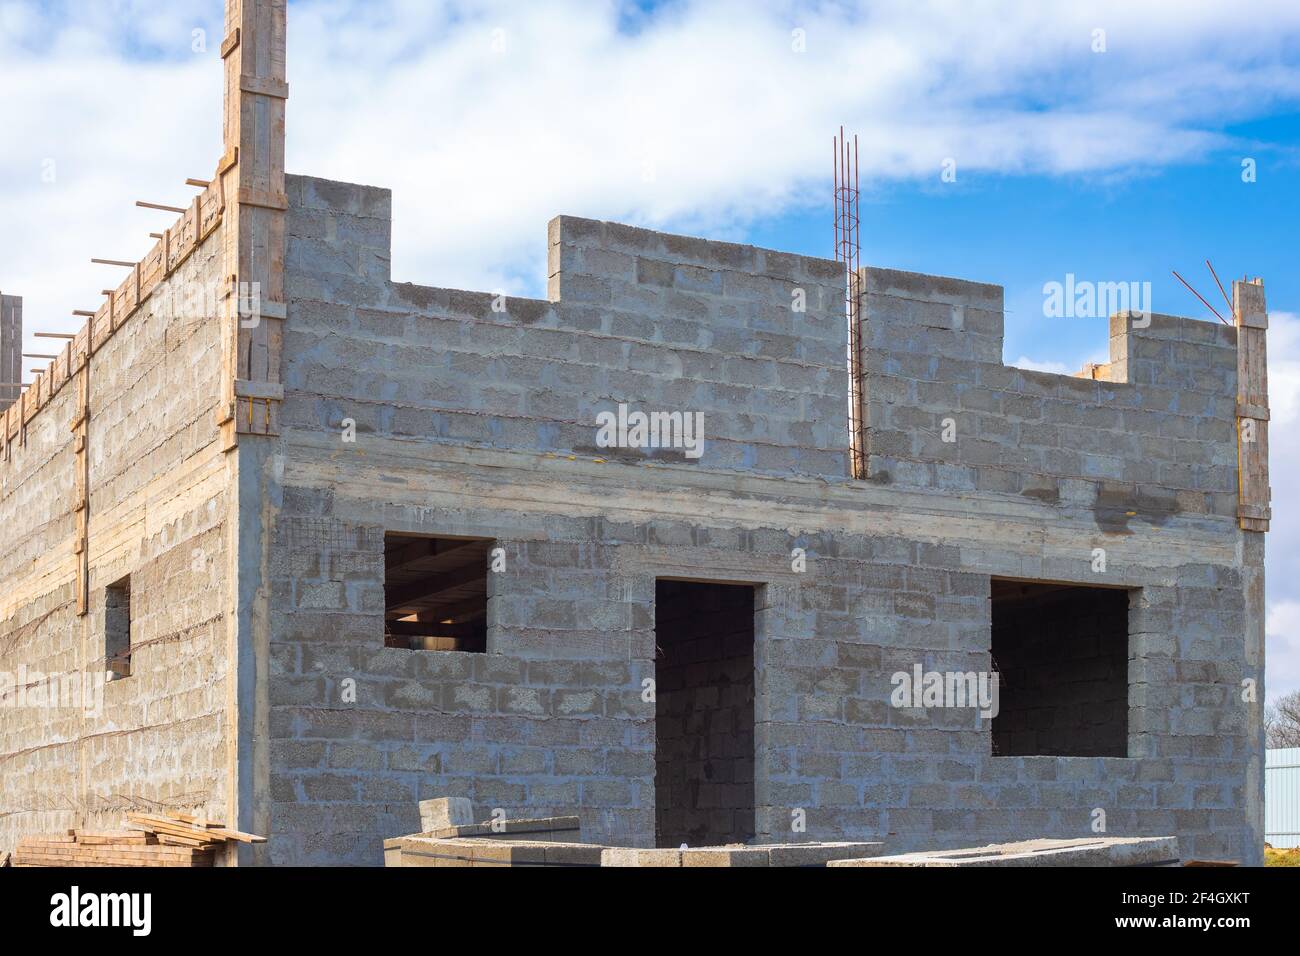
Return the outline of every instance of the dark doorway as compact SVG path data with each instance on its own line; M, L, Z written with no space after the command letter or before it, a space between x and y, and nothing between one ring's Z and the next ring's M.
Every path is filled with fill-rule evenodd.
M754 837L754 634L755 590L750 586L659 580L656 586L656 845L663 847L715 845L748 841Z

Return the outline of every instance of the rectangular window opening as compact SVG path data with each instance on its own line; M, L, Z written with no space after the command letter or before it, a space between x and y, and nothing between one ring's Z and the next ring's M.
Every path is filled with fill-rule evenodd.
M997 756L1128 756L1128 674L1129 640L1128 617L1130 591L1117 588L1097 588L994 578L991 585L992 659L999 676L998 711L992 722L992 753Z
M413 536L389 533L385 535L385 646L413 650L447 650L486 653L487 613L487 563L492 541Z
M755 587L659 579L656 583L655 627L656 643L656 765L655 780L656 846L663 847L719 845L751 841L755 835L754 740L754 693Z
M107 587L105 594L105 665L109 681L131 676L131 592L130 577L127 576Z

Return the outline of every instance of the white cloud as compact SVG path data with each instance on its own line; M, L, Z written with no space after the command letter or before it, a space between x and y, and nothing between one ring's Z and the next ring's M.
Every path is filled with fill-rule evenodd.
M1030 370L1065 375L1071 375L1079 369L1068 363L1056 361L1040 361L1025 356L1021 356L1011 364L1015 367ZM1080 369L1083 363L1079 363Z
M1300 8L1288 0L1261 0L1247 17L1231 2L1102 0L1083 9L1028 0L814 3L679 0L625 29L628 6L609 0L555 0L525 4L503 0L301 0L290 7L290 170L392 187L396 191L394 273L400 279L537 295L543 284L545 222L561 212L736 236L747 220L826 199L829 138L841 122L861 134L863 172L871 185L899 177L936 177L944 159L955 158L959 169L1063 173L1141 168L1192 158L1223 142L1222 126L1300 97L1300 72L1283 54L1300 35ZM36 327L60 325L70 310L92 305L108 277L85 263L92 256L129 258L142 252L160 216L131 209L134 199L184 200L183 178L209 175L219 153L219 1L135 0L113 4L38 4L31 0L0 0L0 103L7 145L0 157L0 200L8 219L0 240L3 286L25 295ZM195 27L209 30L206 54L190 52ZM57 161L58 182L41 183L42 160ZM1090 51L1096 27L1107 32L1107 53ZM807 53L792 51L791 30L806 32Z
M1268 348L1269 394L1272 427L1288 429L1300 423L1300 316L1294 313L1272 310L1269 317Z
M1265 687L1267 699L1271 701L1290 692L1300 689L1300 601L1290 599L1270 603L1266 617L1266 672Z

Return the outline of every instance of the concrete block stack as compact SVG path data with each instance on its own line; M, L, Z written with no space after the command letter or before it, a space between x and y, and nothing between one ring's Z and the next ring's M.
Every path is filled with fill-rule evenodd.
M1065 840L1043 839L952 850L876 856L872 858L835 860L828 863L829 867L941 867L1094 867L1179 866L1178 840L1173 837L1154 838L1104 838Z

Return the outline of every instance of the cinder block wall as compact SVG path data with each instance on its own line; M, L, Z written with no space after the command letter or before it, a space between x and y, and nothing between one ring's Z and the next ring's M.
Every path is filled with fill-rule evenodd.
M869 448L871 480L959 492L984 491L1091 504L1100 528L1122 532L1131 520L1160 524L1175 514L1236 516L1237 503L1235 417L1237 370L1235 328L1158 314L1148 317L1116 316L1110 320L1110 364L1102 381L1003 366L1003 295L1001 287L953 279L871 268L864 270ZM956 441L943 441L947 422Z
M654 673L649 660L630 658L631 622L610 620L592 647L593 621L577 622L577 609L591 609L622 586L608 573L612 548L589 544L583 522L552 522L548 530L558 541L528 540L520 518L487 505L458 509L334 497L311 505L319 514L307 516L309 492L302 488L287 494L275 549L288 563L274 583L279 598L271 623L271 733L272 863L379 864L383 838L420 831L417 800L446 795L469 797L484 820L498 807L515 817L583 812L584 828L593 838L646 843L653 838L653 704L641 703L642 681ZM411 651L383 647L383 528L496 537L506 549L507 573L490 577L489 654ZM498 653L492 644L507 630L531 644L531 652ZM630 613L633 605L620 599L616 606Z
M745 246L664 234L613 223L558 217L549 226L549 297L558 304L559 328L596 334L609 345L601 368L568 370L579 392L596 400L578 409L574 451L591 451L589 436L596 413L623 401L634 407L702 411L710 445L702 465L780 474L847 475L846 328L843 269L833 262Z
M885 838L904 849L1037 836L1087 836L1102 809L1109 834L1178 834L1187 854L1258 862L1247 765L1258 753L1239 695L1243 678L1262 679L1262 662L1247 658L1241 534L1218 498L1220 460L1230 453L1229 373L1219 370L1222 333L1192 329L1169 352L1206 357L1172 388L1136 379L1130 386L1027 375L1000 366L1000 295L963 287L962 330L890 334L887 319L872 326L881 363L869 385L877 470L891 480L853 482L844 475L841 317L833 264L563 218L552 225L552 294L558 302L510 301L505 314L491 311L491 297L391 283L386 191L291 177L282 500L266 514L275 531L270 629L272 856L274 862L379 862L379 840L419 828L414 801L423 795L463 795L514 815L581 811L590 839L647 846L654 839L654 707L642 695L654 673L654 581L660 576L756 584L755 789L758 839ZM911 669L988 670L990 648L989 576L1110 585L1137 591L1128 619L1128 757L992 757L989 727L969 710L890 707L891 675ZM488 654L386 650L382 645L382 534L387 531L493 538L507 553L507 571L490 575ZM705 408L706 438L718 437L699 463L594 453L595 411L616 402ZM777 329L775 289L825 277L810 305L812 353L759 359L759 333L770 330L803 342L794 325ZM940 450L886 453L944 410L983 402L982 417L965 416L951 460ZM813 381L790 387L790 400L813 394L785 428L745 420L775 386L767 371L813 367ZM1047 450L1023 460L1029 423L1056 429L1056 449L1095 457L1065 462ZM1141 425L1182 462L1141 454L1108 413ZM1167 466L1177 507L1153 483L1123 469L1143 456ZM1115 433L1119 452L1088 451ZM345 419L356 422L356 443L343 442ZM1105 548L1106 571L1094 571L1094 549Z
M1253 672L1242 662L1240 580L1236 572L1183 565L1174 556L1125 554L1109 575L1142 590L1129 618L1128 757L993 757L989 722L978 720L974 710L897 708L890 705L891 675L910 672L917 663L933 671L986 671L990 668L989 577L1026 567L1019 520L997 531L987 523L982 544L955 527L937 541L827 534L801 539L813 559L808 581L760 619L758 786L760 833L774 839L790 836L792 810L807 806L808 835L865 837L874 833L901 847L958 846L1038 835L1089 836L1094 810L1104 810L1108 834L1177 833L1188 855L1256 858L1243 809L1248 749L1240 680ZM1068 555L1088 540L1074 515L1062 519L1062 533L1079 544L1047 545L1053 579L1085 583L1093 577L1086 560Z
M72 827L121 828L125 809L157 806L199 808L221 818L226 804L225 722L227 460L218 446L214 418L220 350L219 324L209 314L168 315L163 302L187 300L196 288L220 288L220 229L92 356L90 374L90 614L76 615L73 499L75 383L69 383L27 424L25 445L13 441L11 461L0 461L0 581L0 671L16 676L26 666L29 685L39 692L49 674L104 673L105 587L131 575L133 627L132 677L106 685L100 712L17 705L12 689L0 704L0 846L11 849L21 837Z
M833 262L565 217L549 226L552 302L388 283L391 196L387 191L291 177L294 206L288 270L301 304L294 349L286 363L285 425L298 429L339 431L344 418L355 420L359 434L635 461L646 457L698 466L773 473L843 476L846 472L847 411L842 273ZM596 443L597 415L624 403L632 410L703 413L707 451L696 463L674 450L599 448ZM791 310L798 297L807 309Z

